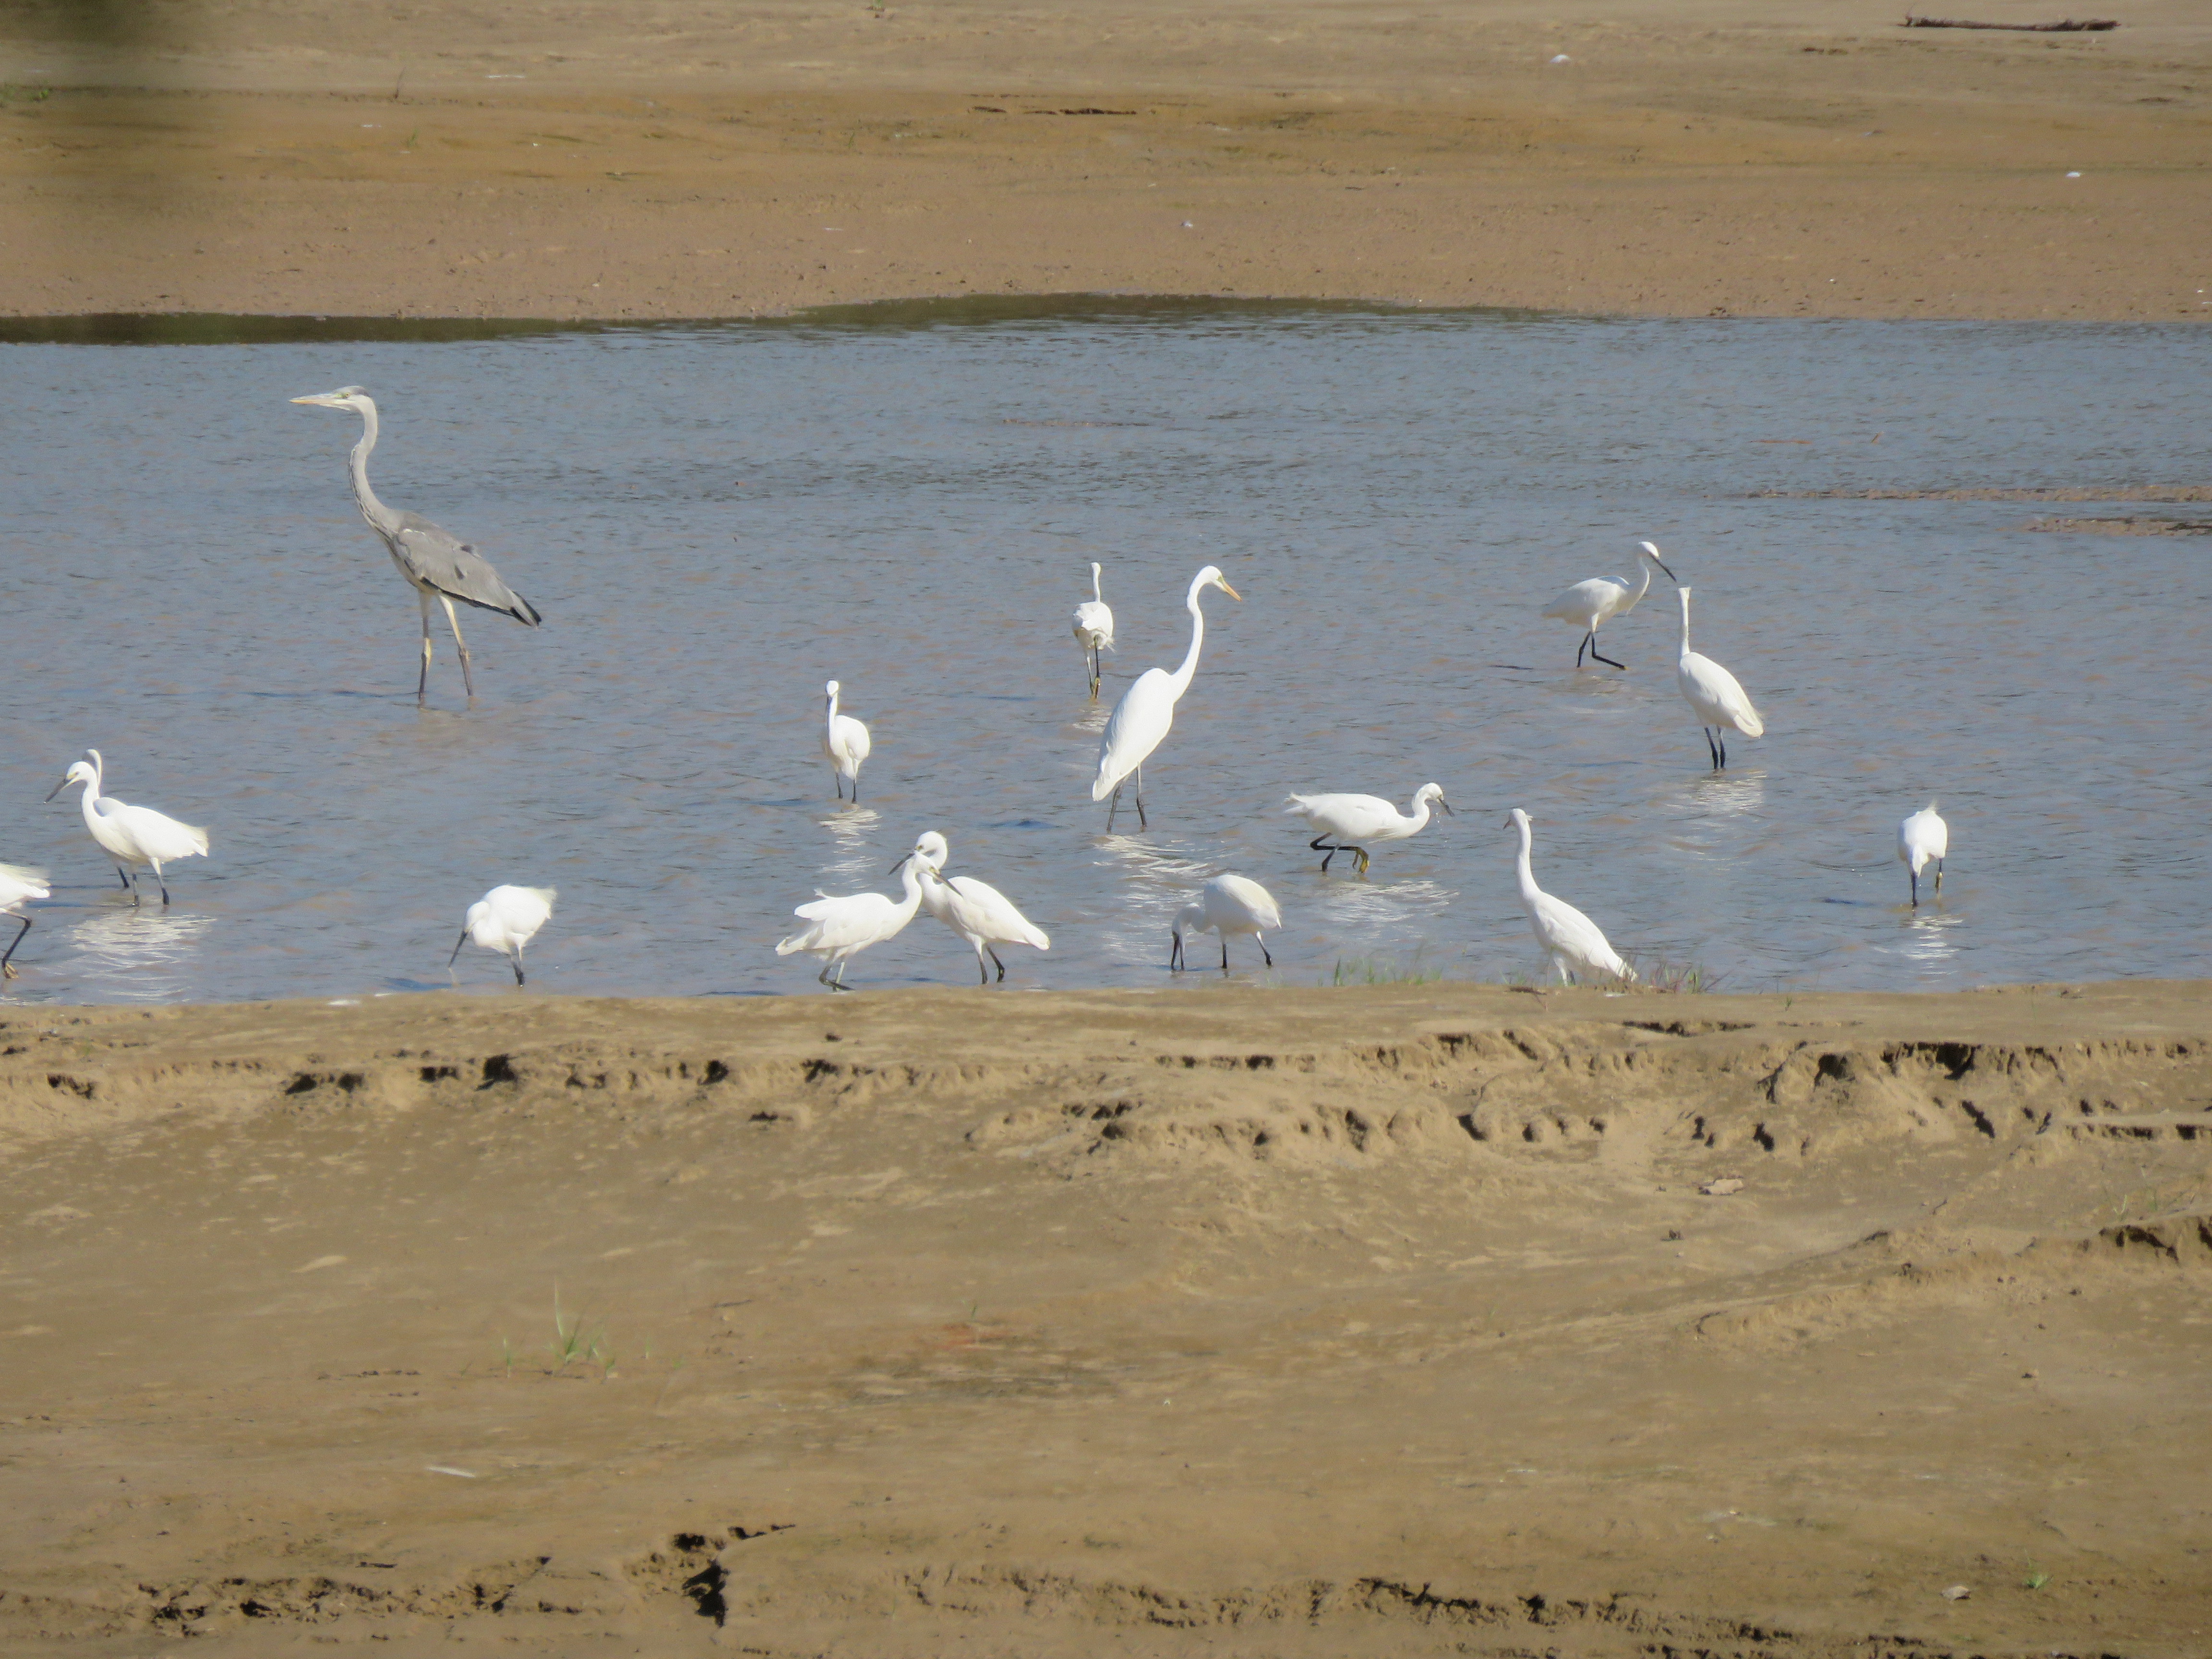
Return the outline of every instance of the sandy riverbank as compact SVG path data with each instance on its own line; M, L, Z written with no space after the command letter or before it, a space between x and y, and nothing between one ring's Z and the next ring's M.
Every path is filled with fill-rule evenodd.
M1098 291L1351 298L1641 313L2179 320L2212 314L2212 20L2186 0L2124 0L2121 30L2071 36L1901 30L1893 4L1705 0L1418 9L1231 3L1198 16L1150 0L1048 10L1010 5L734 5L714 12L600 3L361 7L332 1L135 4L0 7L0 312L21 314L192 311L587 318L703 317L917 295ZM1990 0L1978 12L2028 20L2052 7Z
M10 1653L140 1654L188 1633L219 1654L435 1639L547 1653L1723 1654L2202 1654L2212 1636L2206 1288L2212 1281L2212 997L2203 984L2135 984L1925 997L1535 997L1473 986L1066 996L926 993L744 1001L407 1000L139 1011L11 1010L0 1033L6 1419L0 1421L0 1629Z

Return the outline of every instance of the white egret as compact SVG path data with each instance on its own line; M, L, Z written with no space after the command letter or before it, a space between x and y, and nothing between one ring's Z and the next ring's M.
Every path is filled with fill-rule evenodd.
M1273 896L1257 883L1235 873L1224 873L1205 882L1198 901L1182 908L1172 922L1171 970L1187 967L1184 943L1185 933L1217 932L1221 938L1223 972L1229 971L1228 940L1231 934L1249 933L1255 939L1268 968L1273 963L1261 936L1263 930L1282 927L1280 910Z
M63 779L46 799L49 801L73 782L85 785L81 802L87 827L97 843L116 860L121 885L131 894L134 904L139 902L133 866L150 866L156 876L165 907L170 901L161 866L166 862L207 854L210 845L207 830L185 824L151 809L131 805L103 794L104 763L97 750L87 750L86 759L72 763Z
M500 952L507 957L519 987L526 982L521 951L550 917L558 890L505 884L494 887L466 909L463 931L449 959L450 970L464 945L471 941L482 948Z
M1904 818L1899 826L1897 855L1907 866L1911 885L1912 907L1918 907L1917 882L1919 876L1931 860L1936 865L1935 890L1940 894L1948 847L1948 823L1937 813L1936 802L1932 799L1925 808Z
M1637 976L1632 968L1613 950L1602 932L1581 910L1538 888L1531 867L1532 832L1529 815L1517 807L1512 810L1504 827L1519 832L1516 872L1520 896L1539 944L1546 950L1563 984L1590 975L1633 981Z
M825 756L833 766L833 785L841 800L844 799L843 781L852 782L852 800L857 805L859 769L872 750L868 728L859 720L839 713L840 683L832 679L825 684L825 722L822 746Z
M1540 614L1545 617L1568 621L1586 630L1583 641L1578 648L1576 666L1580 667L1585 649L1594 660L1625 670L1626 665L1599 652L1596 632L1605 622L1630 613L1650 589L1654 566L1671 579L1679 580L1660 558L1655 544L1642 540L1638 551L1639 579L1632 587L1626 577L1617 576L1590 579L1571 585Z
M1392 802L1370 795L1347 793L1288 796L1285 811L1303 817L1317 835L1309 846L1325 854L1321 870L1325 873L1336 851L1355 854L1359 874L1366 875L1370 858L1365 843L1385 842L1410 838L1429 824L1431 802L1444 815L1452 812L1439 785L1431 781L1415 793L1408 814L1401 814Z
M1113 650L1115 625L1112 610L1103 602L1100 586L1102 566L1095 562L1091 564L1094 592L1092 600L1079 603L1073 612L1073 632L1076 641L1086 651L1091 696L1095 702L1099 694L1102 675L1099 656L1100 649Z
M1689 648L1690 586L1680 586L1678 591L1681 616L1681 640L1677 667L1677 690L1699 719L1705 731L1715 771L1726 766L1725 732L1733 729L1753 738L1763 735L1763 721L1740 684L1725 667Z
M1196 669L1204 635L1204 619L1198 596L1208 586L1218 587L1233 599L1241 599L1217 567L1209 564L1194 575L1187 593L1186 606L1192 618L1191 641L1181 666L1172 672L1157 667L1146 670L1127 690L1109 715L1101 743L1097 775L1091 791L1094 802L1112 796L1108 828L1110 833L1122 784L1133 772L1136 779L1135 799L1141 829L1147 826L1142 798L1141 766L1170 730L1176 703L1188 689Z
M842 896L820 894L816 900L796 908L793 914L812 924L799 933L779 941L775 950L781 956L805 951L824 959L817 980L833 991L841 991L846 961L852 955L896 936L912 920L921 902L924 878L918 862L911 853L891 868L902 871L905 897L902 903L874 891Z
M949 846L944 836L930 830L919 837L910 855L923 874L922 902L927 909L975 951L981 983L989 984L993 976L984 960L987 955L1002 981L1007 970L992 947L999 943L1027 945L1045 951L1051 948L1048 935L1031 923L1000 890L973 877L943 877L942 870L949 857Z
M21 908L27 900L50 898L51 893L45 872L0 863L0 912L13 915L21 924L17 935L0 955L0 975L11 980L19 975L10 959L32 926L32 919Z

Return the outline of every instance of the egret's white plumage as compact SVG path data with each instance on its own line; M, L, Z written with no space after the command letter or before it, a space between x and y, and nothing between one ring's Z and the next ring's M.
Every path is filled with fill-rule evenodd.
M993 976L985 959L996 967L998 978L1003 981L1006 969L992 947L998 944L1022 944L1048 951L1050 938L1025 917L1000 890L979 879L965 876L943 877L942 871L949 857L949 844L941 834L929 830L919 837L910 855L923 875L922 905L975 951L981 982L989 984Z
M1321 870L1326 872L1336 851L1354 854L1359 873L1365 875L1370 861L1368 845L1407 839L1421 831L1431 821L1431 803L1444 815L1452 812L1439 785L1432 781L1423 785L1413 796L1409 811L1402 814L1392 802L1372 795L1349 793L1288 796L1285 811L1303 817L1317 835L1309 846L1325 854Z
M1218 587L1234 599L1240 599L1217 567L1209 565L1194 575L1187 593L1186 606L1192 618L1192 633L1186 656L1177 670L1149 669L1131 685L1109 715L1101 744L1097 774L1091 792L1094 801L1113 797L1108 827L1110 831L1123 781L1136 775L1136 802L1141 829L1146 825L1142 798L1141 767L1171 728L1176 705L1189 687L1194 675L1204 636L1204 618L1198 599L1207 586Z
M1515 808L1506 822L1506 827L1517 830L1519 841L1516 866L1519 895L1537 940L1549 956L1563 983L1597 975L1633 981L1636 973L1612 948L1602 932L1581 910L1538 888L1533 874L1531 819L1522 809Z
M1279 908L1272 896L1257 883L1237 874L1226 873L1212 878L1203 885L1198 901L1183 907L1174 918L1170 968L1177 970L1186 965L1184 939L1186 933L1217 932L1222 939L1222 971L1228 971L1228 939L1233 934L1248 933L1255 938L1268 967L1273 966L1261 935L1266 929L1279 929L1282 924Z
M1931 861L1936 865L1935 890L1940 893L1948 846L1948 823L1937 814L1936 801L1931 800L1925 808L1904 818L1899 827L1897 856L1909 868L1912 906L1918 907L1917 882L1921 873Z
M1540 613L1545 617L1568 621L1583 629L1585 637L1578 648L1576 667L1580 668L1584 650L1596 661L1625 669L1626 665L1602 655L1597 649L1597 631L1607 620L1629 614L1649 590L1655 567L1673 580L1678 580L1660 558L1656 546L1650 541L1638 542L1638 560L1639 580L1632 586L1627 578L1618 575L1585 580L1570 586Z
M21 924L17 935L0 955L0 975L11 979L18 976L18 971L12 965L12 956L32 926L31 917L20 908L27 900L50 898L51 890L43 871L0 863L0 913L12 915Z
M1098 697L1101 683L1100 650L1113 650L1115 625L1112 610L1103 602L1100 585L1102 566L1095 562L1091 564L1094 591L1092 600L1079 603L1073 615L1073 635L1086 653L1091 700Z
M833 784L840 799L844 799L844 781L851 781L853 800L857 804L859 769L872 750L868 728L859 720L839 713L841 684L833 679L825 684L825 722L822 744L824 754L833 766Z
M1753 738L1763 735L1763 721L1740 684L1724 666L1690 649L1689 639L1690 586L1680 586L1678 591L1681 617L1681 637L1677 668L1677 688L1705 730L1715 771L1726 767L1725 732L1732 729Z
M138 902L134 866L150 866L156 876L165 906L170 902L161 866L167 862L208 854L210 843L207 830L179 822L150 808L133 805L104 795L104 763L97 750L87 750L86 759L71 763L64 778L46 797L49 801L73 782L84 785L81 804L87 827L97 843L116 860L121 884Z
M550 917L558 890L502 884L493 888L465 910L464 927L448 962L451 969L464 945L471 942L507 957L518 986L526 982L521 951Z
M795 908L793 914L811 925L777 943L778 956L804 951L818 955L824 963L817 979L833 991L842 990L846 960L857 952L896 936L913 918L921 902L923 877L918 863L911 854L893 868L902 871L905 897L902 902L874 891L841 896L824 894Z

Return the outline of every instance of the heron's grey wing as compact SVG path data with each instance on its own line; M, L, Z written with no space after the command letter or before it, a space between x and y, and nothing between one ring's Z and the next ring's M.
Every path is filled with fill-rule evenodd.
M473 548L420 514L404 513L394 537L410 574L446 595L479 607L507 613L528 625L537 626L542 619L539 611L504 582L491 564Z

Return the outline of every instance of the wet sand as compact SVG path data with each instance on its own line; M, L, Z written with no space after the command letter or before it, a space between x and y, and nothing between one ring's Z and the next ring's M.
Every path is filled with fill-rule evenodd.
M623 1004L533 998L10 1013L0 1029L7 1408L0 1464L0 1636L12 1654L136 1655L192 1635L217 1654L454 1642L538 1653L1223 1654L2202 1655L2212 1636L2206 1290L2212 1276L2212 998L2202 984L2141 983L1917 997L1538 996L1466 985L1041 996L933 993Z
M2212 23L2185 0L2130 0L2119 31L2061 35L1899 29L1893 5L1721 1L1486 7L1469 13L1238 3L1206 12L1119 0L1088 8L734 5L712 15L615 3L386 7L187 0L161 8L13 6L0 13L0 313L205 312L620 319L713 317L905 297L1095 291L1356 299L1626 313L2171 320L2212 316ZM105 15L143 27L71 37L70 23ZM1996 0L1979 10L2028 21L2053 8Z

